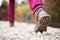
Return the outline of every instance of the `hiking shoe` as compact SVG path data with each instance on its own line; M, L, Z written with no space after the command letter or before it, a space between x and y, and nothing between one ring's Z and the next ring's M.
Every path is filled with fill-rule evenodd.
M42 11L38 13L36 11L35 16L37 20L37 23L35 29L33 30L37 33L39 30L42 34L43 31L47 31L47 27L50 19L50 16L44 11Z

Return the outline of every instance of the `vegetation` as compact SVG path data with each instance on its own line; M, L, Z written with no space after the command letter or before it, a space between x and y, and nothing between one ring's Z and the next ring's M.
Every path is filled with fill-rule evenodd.
M45 0L45 4L47 12L51 15L52 19L51 18L51 23L49 25L56 27L60 27L60 0Z
M1 7L0 8L0 20L7 20L7 2L4 1Z

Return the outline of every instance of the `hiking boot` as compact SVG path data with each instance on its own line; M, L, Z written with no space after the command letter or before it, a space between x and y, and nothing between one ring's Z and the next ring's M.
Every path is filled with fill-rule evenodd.
M50 17L45 11L41 11L38 13L36 12L34 16L36 17L37 21L36 27L35 27L34 31L37 33L39 30L42 34L43 31L47 31L47 27L50 19Z

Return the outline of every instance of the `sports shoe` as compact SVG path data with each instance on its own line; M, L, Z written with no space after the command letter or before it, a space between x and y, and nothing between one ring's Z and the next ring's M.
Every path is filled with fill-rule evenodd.
M39 13L36 12L34 16L36 17L37 21L36 27L35 27L34 31L37 33L39 30L42 34L43 31L47 31L47 26L50 19L50 15L49 15L43 10L44 11L40 11Z

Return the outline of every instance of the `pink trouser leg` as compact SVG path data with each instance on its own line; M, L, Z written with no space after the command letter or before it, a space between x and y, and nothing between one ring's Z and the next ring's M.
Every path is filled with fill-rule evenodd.
M8 21L10 22L14 22L14 16L15 4L15 0L9 0L8 7Z
M43 4L42 0L28 0L29 3L32 10L33 14L37 20L37 22L36 26L34 30L37 34L38 30L39 32L43 33L43 31L47 31L47 26L49 22L50 18L50 14L49 16L45 11L45 8Z
M33 13L33 15L34 15L37 9L40 8L44 8L45 9L44 5L42 1L43 0L28 0L30 6Z

